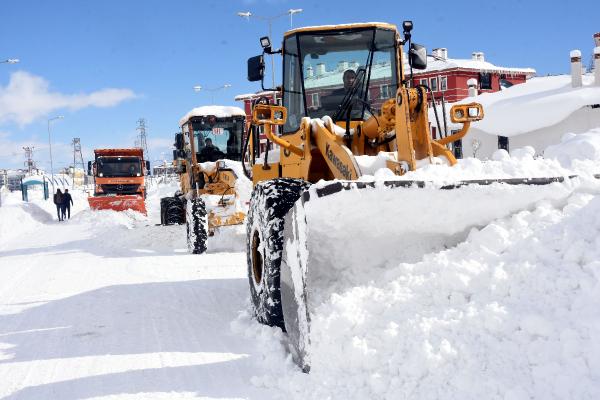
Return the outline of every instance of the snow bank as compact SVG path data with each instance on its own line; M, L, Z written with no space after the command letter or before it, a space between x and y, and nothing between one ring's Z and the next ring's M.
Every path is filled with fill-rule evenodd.
M0 248L11 239L29 232L34 232L36 228L45 223L51 222L53 218L53 214L42 205L40 206L39 202L23 203L21 199L21 192L14 192L6 194L2 194L2 205L0 208Z
M544 151L544 157L550 159L556 159L562 165L566 167L572 167L575 160L600 160L600 127L585 133L577 135L572 133L568 133L564 135L560 143L556 145L550 146Z
M349 273L361 275L363 280L333 293L316 306L312 319L312 366L310 375L302 374L281 359L273 367L273 375L255 378L256 385L277 386L293 398L380 399L414 398L425 399L530 399L596 398L600 393L600 346L596 339L600 334L600 318L596 305L600 298L600 201L598 184L585 185L562 207L543 202L534 210L521 212L471 232L466 241L451 249L427 255L421 262L395 264L391 258L382 269L366 271L359 261L353 264ZM357 237L352 246L360 246L360 226L354 226ZM402 246L402 241L391 238L388 244ZM258 338L265 341L274 340L262 334Z
M442 159L434 158L431 164L425 160L420 163L420 167L415 171L411 171L402 176L397 176L391 171L385 167L386 153L381 153L377 156L356 156L357 162L364 174L359 180L379 182L394 180L419 180L431 182L437 185L443 185L463 180L480 179L535 177L553 177L578 175L590 178L592 174L600 174L600 127L584 133L575 135L571 133L565 134L560 144L550 146L544 150L544 157L535 157L535 149L529 146L512 150L510 154L504 150L498 150L492 154L491 160L482 160L470 157L457 160L457 165L451 166Z
M269 334L243 314L233 325L234 331L255 338L269 353L264 362L271 365L271 373L253 378L255 386L280 389L287 398L370 399L416 398L421 399L591 399L600 397L600 343L600 315L596 306L600 298L600 182L589 175L599 171L600 152L580 149L597 146L594 130L586 136L568 137L552 151L564 158L535 158L532 148L496 152L491 162L465 158L456 166L430 165L401 178L433 181L432 186L416 192L403 189L401 198L377 184L395 178L383 169L364 179L376 181L375 188L344 192L306 203L306 213L309 223L312 274L307 294L311 313L311 374L302 374L287 356L272 347L284 341L276 328ZM460 180L490 178L568 176L575 174L582 176L570 184L555 184L544 187L530 187L525 191L485 187L471 187L466 190L438 191L436 186ZM532 200L533 207L517 212L508 210L502 218L484 221L476 228L460 232L461 220L491 210L497 211L525 198ZM444 244L433 241L435 229L448 229ZM317 203L338 195L338 204ZM420 231L423 235L417 241L412 232Z
M564 213L547 205L531 213L525 212L472 233L469 240L451 251L430 255L421 263L400 265L372 284L357 287L333 296L321 306L313 325L313 374L336 372L330 381L339 398L390 398L405 395L416 398L510 398L518 395L536 398L591 398L600 391L597 361L600 349L594 339L600 332L597 313L592 306L599 299L598 284L600 273L597 232L600 227L600 201L586 195L573 197ZM581 227L586 224L590 227L582 232Z
M570 75L553 76L533 78L524 83L499 92L482 94L474 98L463 99L459 103L479 102L483 105L485 116L483 120L473 123L472 127L493 135L512 136L552 126L565 119L576 110L588 105L600 103L600 86L594 86L592 75L583 75L583 86L578 88L572 88Z

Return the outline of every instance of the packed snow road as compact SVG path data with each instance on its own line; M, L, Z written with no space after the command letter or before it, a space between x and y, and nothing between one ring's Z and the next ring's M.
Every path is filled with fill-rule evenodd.
M367 270L357 256L347 261L341 277L334 268L322 270L335 285L314 304L311 322L311 374L302 374L285 349L285 335L278 329L259 325L251 316L245 267L244 227L224 231L208 243L210 253L199 256L187 255L183 226L156 227L159 198L175 190L168 187L148 192L148 219L135 213L89 212L80 193L71 221L56 222L54 206L47 201L21 202L18 194L4 195L0 215L0 397L14 399L78 399L87 398L144 399L386 399L494 399L600 399L600 311L600 181L593 176L600 171L600 131L567 138L557 147L545 149L549 159L534 157L534 149L500 151L488 162L466 158L453 168L435 164L407 175L413 179L439 179L446 181L478 177L551 176L578 175L567 198L537 201L533 206L471 229L460 244L426 254L415 263L389 258L381 266ZM348 232L364 233L366 224L346 219ZM346 213L360 215L361 205L348 202ZM330 210L324 210L322 219L341 223ZM352 242L358 252L370 253L361 242ZM387 246L397 246L397 236L389 234ZM385 170L375 171L375 179L386 178ZM473 203L464 197L465 209L474 210Z
M251 377L260 371L261 354L253 353L252 339L233 334L230 325L247 306L247 279L245 273L245 254L238 252L208 254L200 257L186 254L183 226L161 227L139 215L106 211L94 213L84 208L85 198L80 195L74 199L77 207L70 221L58 222L53 216L53 205L38 201L27 204L10 204L11 196L0 209L3 227L0 245L0 397L15 399L147 398L274 398L269 390L251 385Z

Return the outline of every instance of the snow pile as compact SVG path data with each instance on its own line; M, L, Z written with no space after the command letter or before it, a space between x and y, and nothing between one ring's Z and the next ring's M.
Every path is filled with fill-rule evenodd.
M364 181L372 181L379 182L395 180L419 180L426 181L441 185L469 179L490 179L532 177L554 177L578 175L588 178L592 175L600 173L600 127L584 133L575 135L571 133L565 134L561 143L547 147L544 151L544 157L535 157L535 148L528 146L512 150L510 154L504 150L497 150L492 155L491 160L482 160L471 157L457 160L457 165L451 166L443 159L434 158L432 164L427 160L421 160L419 168L402 176L397 176L384 165L388 157L384 152L376 156L361 156L355 157L364 175L359 180Z
M457 166L431 165L402 177L435 182L423 189L387 189L377 183L391 178L383 168L365 179L375 180L375 188L345 191L316 200L314 195L305 205L310 232L307 295L311 321L310 374L301 374L290 359L274 349L265 358L273 372L253 378L255 386L280 389L288 398L369 399L417 398L422 399L591 399L600 397L600 313L597 309L600 293L600 182L589 175L599 171L600 152L581 151L597 141L593 131L573 145L568 138L553 150L563 160L535 158L532 148L496 152L492 160L462 159ZM486 177L495 178L566 176L578 174L581 178L543 186L495 186L465 187L449 191L435 189L439 184ZM283 340L275 328L270 335L243 314L234 325L234 330L256 338L259 347L270 349ZM481 216L480 223L469 219Z
M42 206L38 202L22 203L21 198L21 192L14 192L6 194L2 194L2 205L0 208L0 221L3 221L0 225L0 248L11 239L28 232L33 232L36 228L45 223L52 221L53 214Z
M578 161L573 160L600 160L600 127L585 133L577 135L572 133L568 133L563 136L560 144L549 146L544 152L544 157L558 160L560 164L566 167L571 167Z
M595 306L600 298L600 239L600 199L588 194L575 195L563 210L544 204L533 212L524 212L471 233L468 241L449 251L430 255L418 264L401 264L374 282L333 295L316 310L312 325L312 371L309 379L326 383L304 397L317 397L332 393L338 398L546 398L593 398L600 393L600 347L595 339L600 335L599 316Z
M360 275L363 281L336 291L316 305L312 314L312 365L310 375L301 374L290 365L281 374L282 362L274 366L273 376L257 377L256 385L275 385L294 398L381 399L413 398L426 399L463 399L596 398L600 393L600 346L596 339L600 334L600 316L596 306L600 298L600 200L600 185L585 185L563 205L557 206L545 201L532 211L524 211L493 223L480 230L472 230L466 241L449 250L429 254L417 263L395 263L392 258L381 268L366 270L360 261L345 266L351 270L343 273ZM337 273L335 256L324 261L330 274ZM358 234L354 246L360 246L360 226L348 227ZM391 238L389 244L401 246L403 242ZM274 340L261 334L258 339Z
M563 120L577 110L585 106L600 103L600 86L594 86L592 75L583 75L583 86L578 88L571 88L571 75L562 75L558 76L540 77L533 78L524 83L499 92L482 94L474 98L463 99L458 103L470 103L474 101L482 104L485 114L484 120L472 123L472 127L493 135L501 134L508 137L554 125Z

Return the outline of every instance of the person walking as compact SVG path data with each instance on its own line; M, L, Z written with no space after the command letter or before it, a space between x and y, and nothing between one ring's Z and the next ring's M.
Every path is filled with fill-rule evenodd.
M70 218L70 209L73 202L72 198L70 194L66 188L64 195L63 193L62 210L61 209L63 221L64 220L66 214L68 217L69 220Z
M62 212L62 209L63 195L60 189L57 189L57 192L54 194L53 199L55 205L56 205L58 220L61 221L63 220L61 212Z

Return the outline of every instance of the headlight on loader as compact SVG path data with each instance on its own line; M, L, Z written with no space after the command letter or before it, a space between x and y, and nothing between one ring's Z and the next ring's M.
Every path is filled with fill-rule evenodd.
M484 114L482 105L478 103L472 103L468 104L461 104L452 106L450 111L451 121L454 123L462 123L476 121L483 119Z
M468 111L469 117L478 117L479 115L479 109L476 107L469 107Z

